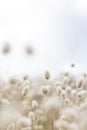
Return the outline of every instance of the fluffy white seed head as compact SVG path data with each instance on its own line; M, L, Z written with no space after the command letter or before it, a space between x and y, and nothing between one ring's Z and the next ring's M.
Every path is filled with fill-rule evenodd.
M31 89L30 82L30 80L25 80L23 84L24 87L28 86L29 88L30 89Z
M63 115L59 118L62 120L66 120L66 119L65 115Z
M33 100L32 103L32 108L34 109L38 108L38 102L35 100Z
M32 51L34 51L32 47L32 46L27 45L25 49L25 50L28 55L32 55L34 52Z
M66 98L66 92L67 91L63 90L61 92L61 98L64 99Z
M73 62L70 66L71 66L72 68L76 66L75 65Z
M76 100L77 98L77 91L73 89L71 92L71 98L72 100Z
M64 77L62 85L63 84L65 86L69 84L69 77Z
M24 80L28 80L29 76L28 75L24 75L23 78Z
M66 89L65 89L67 94L70 94L72 89L71 88L70 86L67 86Z
M82 90L77 93L77 97L80 99L84 99L86 96L86 92L83 90Z
M6 54L10 52L11 48L9 44L7 42L3 48L3 50L2 50L4 54Z
M69 76L69 72L64 72L64 76Z
M28 85L26 85L22 90L22 96L26 96L28 94L29 90L30 90Z
M57 86L57 94L60 95L62 91L62 87L61 86Z
M78 88L82 88L84 84L84 81L82 77L81 79L77 81L76 86Z
M35 121L35 113L31 111L30 111L28 115L28 119L29 118L33 121Z
M41 86L40 90L43 95L45 95L49 93L50 89L50 85L45 85Z
M60 81L57 81L55 84L56 88L57 87L61 85Z
M71 102L69 98L65 98L64 102L65 104L65 106L70 106L71 104Z
M46 71L44 75L45 79L49 80L50 79L50 75L49 71Z
M13 76L15 77L11 77L9 81L9 83L13 85L17 84L18 80L17 77Z

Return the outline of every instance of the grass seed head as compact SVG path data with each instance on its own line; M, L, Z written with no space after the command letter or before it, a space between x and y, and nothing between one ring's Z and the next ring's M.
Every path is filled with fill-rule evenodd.
M50 75L49 71L46 71L44 75L45 79L49 80L50 79Z

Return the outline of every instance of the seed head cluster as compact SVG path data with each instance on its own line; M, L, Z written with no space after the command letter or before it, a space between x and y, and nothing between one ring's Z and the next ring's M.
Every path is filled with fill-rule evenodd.
M27 77L29 76L17 77L12 77L7 81L0 80L0 130L87 130L87 81L86 83L87 77L83 75L79 77L69 73L67 74L61 74L56 78L52 79L52 77L48 71L44 73L44 77L38 77L31 79Z

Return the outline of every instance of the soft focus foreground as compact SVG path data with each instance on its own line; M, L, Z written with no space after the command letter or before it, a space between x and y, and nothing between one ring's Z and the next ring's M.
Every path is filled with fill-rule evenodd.
M87 110L87 78L86 74L84 74L78 77L67 72L61 74L55 78L53 80L49 72L47 71L43 76L32 79L26 75L22 77L11 77L9 81L5 82L1 80L0 83L0 130L87 130L87 116L86 118Z

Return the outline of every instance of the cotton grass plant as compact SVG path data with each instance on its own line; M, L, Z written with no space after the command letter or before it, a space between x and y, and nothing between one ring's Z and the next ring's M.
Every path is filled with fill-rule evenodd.
M87 112L87 81L86 83L87 77L83 75L77 78L73 75L69 73L59 74L58 78L52 79L49 72L47 70L44 75L40 77L33 79L30 80L28 76L24 76L19 78L15 77L11 77L7 82L0 81L1 82L0 91L0 130L87 130L87 116L86 118ZM71 66L74 67L74 65Z

